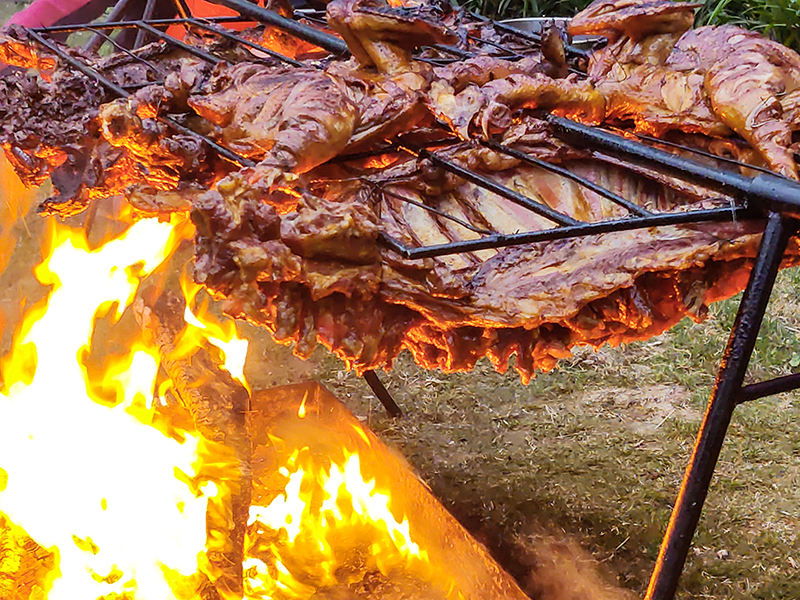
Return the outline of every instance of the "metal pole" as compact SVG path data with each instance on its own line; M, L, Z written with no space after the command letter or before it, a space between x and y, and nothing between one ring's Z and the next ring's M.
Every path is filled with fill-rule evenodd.
M131 0L119 0L111 11L106 21L116 21L126 10ZM94 34L85 45L84 48L87 52L96 52L105 41L101 36Z
M141 20L146 21L151 20L155 6L155 0L147 0L147 2L143 12ZM136 38L134 44L134 49L138 49L143 45L145 38L146 33L144 29L139 29L137 33Z
M375 394L390 416L394 418L401 417L403 413L390 394L378 377L375 371L366 371L363 375L365 380Z
M246 0L208 0L213 3L222 5L237 11L243 16L263 23L267 23L278 27L299 38L314 44L334 54L344 56L349 53L346 43L341 39L310 26L282 16L275 12L251 3Z
M789 219L777 213L771 213L732 329L709 404L667 528L644 600L673 600L676 590L722 446L732 416L779 266L793 226Z

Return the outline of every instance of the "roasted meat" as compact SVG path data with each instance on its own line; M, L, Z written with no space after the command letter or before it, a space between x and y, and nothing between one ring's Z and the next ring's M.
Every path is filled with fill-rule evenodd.
M800 85L800 56L776 42L734 26L703 27L690 31L693 9L700 5L662 0L597 0L571 20L570 30L573 34L598 33L608 36L614 42L593 55L589 74L600 92L608 99L606 120L634 122L638 130L657 135L673 129L724 137L734 131L756 148L769 168L787 177L798 179L797 165L791 149L792 131L800 127L796 108Z
M526 381L539 369L549 370L577 344L617 344L658 334L687 315L702 319L706 304L740 290L759 239L760 223L711 224L643 230L414 261L405 260L378 242L381 233L412 246L479 238L482 232L512 233L549 227L551 223L531 212L470 183L453 178L424 163L402 161L359 182L330 183L304 194L294 210L282 215L245 190L227 196L212 191L195 204L192 215L197 227L196 278L223 299L226 312L267 327L278 341L295 344L295 353L306 357L319 342L359 371L389 366L400 351L407 348L421 366L449 371L471 369L479 358L488 356L498 370L505 370L514 354L514 367ZM495 180L586 222L622 215L621 208L567 180L535 168L509 163L468 144L450 151L450 159L492 176ZM620 167L590 160L573 150L559 149L539 140L541 154L555 154L576 171L654 210L677 210L729 203L729 198L695 200ZM798 247L792 245L792 260L797 261Z
M725 28L689 30L696 5L663 0L596 2L572 21L572 33L603 33L611 43L591 56L588 77L568 73L562 35L551 29L542 48L513 61L486 52L443 65L440 44L453 45L444 53L474 52L474 35L500 42L504 35L458 11L436 4L394 6L380 0L335 0L328 7L329 25L347 41L354 58L287 66L226 44L213 36L188 35L186 40L226 58L213 67L192 56L156 45L139 50L149 62L91 59L104 76L138 85L127 98L112 100L99 91L87 99L85 112L66 104L87 80L37 52L25 51L24 34L0 48L18 62L48 70L49 80L18 73L0 88L0 108L9 119L1 141L32 183L50 174L63 180L61 214L82 208L93 196L123 193L134 206L147 213L190 211L196 226L196 279L223 300L226 312L267 327L278 341L294 344L297 355L307 356L319 342L359 371L390 366L400 351L409 350L420 365L449 371L470 369L483 356L503 371L512 363L525 381L538 369L550 369L576 345L617 344L658 334L685 316L702 319L706 304L741 290L760 236L761 223L741 222L673 226L412 260L395 253L390 238L407 246L432 245L554 227L549 219L417 157L417 143L439 146L438 155L582 223L627 217L625 209L575 182L492 149L484 143L491 140L561 166L656 213L731 206L735 200L716 191L598 151L579 150L555 138L533 110L543 109L587 123L629 127L711 152L704 160L713 168L725 168L712 154L769 165L782 174L796 176L789 146L800 115L799 58L756 35ZM26 93L48 106L52 122L27 125ZM241 158L242 167L212 151L186 129L202 134ZM714 46L738 40L738 59ZM271 34L262 28L242 33L263 43ZM800 248L792 241L786 265L800 261Z

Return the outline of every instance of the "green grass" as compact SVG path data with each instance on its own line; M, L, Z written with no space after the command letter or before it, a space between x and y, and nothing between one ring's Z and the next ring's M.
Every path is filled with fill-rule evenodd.
M800 4L795 0L707 0L698 15L698 24L713 24L730 23L761 32L796 50L800 50Z

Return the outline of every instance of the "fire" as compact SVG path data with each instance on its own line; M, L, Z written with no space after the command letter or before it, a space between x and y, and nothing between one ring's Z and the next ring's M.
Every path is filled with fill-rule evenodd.
M312 598L383 598L408 597L438 600L488 599L521 600L526 596L432 496L407 467L325 390L315 384L301 384L254 394L248 429L253 443L252 468L254 485L245 545L245 597L262 600L308 600Z
M243 372L248 343L240 338L233 323L216 317L208 297L184 272L179 281L185 302L173 311L177 324L161 309L174 307L168 279L194 230L187 219L175 216L170 223L143 219L95 249L82 231L51 223L42 263L34 269L37 280L51 288L46 299L28 310L15 334L12 351L0 363L0 597L39 600L199 600L213 596L226 600L283 600L325 597L422 597L431 600L476 598L522 600L522 593L417 480L412 473L338 403L311 383L288 395L279 389L250 394ZM216 369L224 366L239 385ZM262 398L246 412L248 399ZM123 351L103 351L116 343Z
M376 570L388 576L397 562L405 562L410 570L427 569L427 553L412 540L408 518L397 520L390 507L391 501L389 494L376 490L375 479L367 480L362 472L358 453L346 451L343 464L334 463L326 467L314 460L307 448L293 453L279 473L286 481L282 494L275 497L267 507L251 506L248 525L255 534L250 549L252 556L245 561L248 596L254 598L309 598L319 589L338 585L341 567L353 569L352 577L359 570ZM313 568L309 571L298 565L297 556L303 556ZM267 545L261 542L268 532L272 532L275 540ZM359 558L348 565L346 558Z
M26 597L72 600L119 597L147 600L198 598L199 571L204 559L208 497L197 487L212 493L213 485L199 486L198 436L186 431L169 436L148 425L157 408L156 389L160 353L141 339L133 340L127 354L109 361L98 382L82 360L89 354L96 322L104 314L113 324L132 303L141 279L155 270L192 231L188 221L164 223L152 219L136 222L124 234L93 251L82 231L51 223L44 260L34 271L39 282L52 287L46 300L28 311L16 333L12 352L0 362L0 524L0 534L23 540L23 532L49 553L56 566L28 590L15 589ZM96 397L95 389L116 389L116 398Z
M221 350L225 359L221 366L226 370L250 392L251 391L244 374L244 368L249 344L247 340L239 337L235 324L232 320L222 321L215 318L209 308L208 298L197 310L197 315L191 307L201 288L184 273L180 282L187 304L184 315L187 326L178 345L188 348L195 348L200 345L206 340Z

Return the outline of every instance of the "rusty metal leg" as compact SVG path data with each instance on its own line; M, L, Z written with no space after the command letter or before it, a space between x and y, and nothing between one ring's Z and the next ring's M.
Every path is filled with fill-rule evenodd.
M402 411L378 377L375 371L366 371L363 375L365 380L386 410L390 417L397 418L403 415Z
M771 212L758 253L731 332L711 398L665 534L646 595L644 600L673 600L709 486L738 397L782 257L794 223L776 213Z

